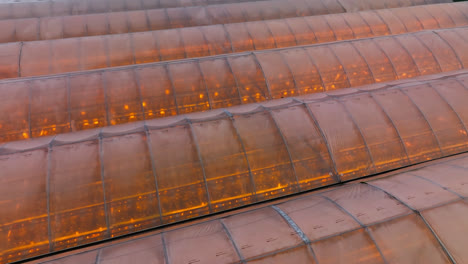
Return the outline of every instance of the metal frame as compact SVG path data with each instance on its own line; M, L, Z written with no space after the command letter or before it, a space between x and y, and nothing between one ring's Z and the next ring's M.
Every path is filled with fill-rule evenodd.
M437 234L426 220L419 210L413 208L406 203L399 199L395 196L383 189L368 182L364 183L378 190L383 192L389 196L402 204L411 210L423 221L425 225L430 231L433 236L438 242L444 252L451 262L451 263L456 264L455 260L445 245L441 240Z

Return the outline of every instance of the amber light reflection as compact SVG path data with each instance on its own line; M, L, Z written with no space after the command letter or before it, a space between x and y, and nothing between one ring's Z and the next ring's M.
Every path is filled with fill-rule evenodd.
M81 73L71 73L43 78L20 79L0 82L0 109L3 114L0 118L0 142L51 135L142 120L208 110L287 97L296 96L418 76L462 69L468 65L468 58L464 53L468 49L467 28L446 29L326 44L230 55L140 66L129 66L124 68Z
M384 88L378 85L361 90L344 91L248 105L95 129L26 141L11 142L0 146L0 202L2 206L0 217L0 234L7 239L0 240L3 261L10 261L67 248L216 212L394 169L424 161L468 151L467 125L468 75L463 71L416 82L397 82Z

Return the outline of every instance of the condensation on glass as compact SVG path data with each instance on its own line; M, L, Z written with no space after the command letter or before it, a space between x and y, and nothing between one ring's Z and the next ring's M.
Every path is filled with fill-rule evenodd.
M443 5L406 7L402 9L407 10L404 16L400 15L401 9L385 9L332 15L325 17L306 17L313 15L333 13L334 9L320 12L315 8L304 6L303 0L295 0L290 2L259 2L238 4L242 12L234 12L226 5L165 10L161 9L73 16L33 18L4 20L0 20L0 43L23 41L43 40L138 32L185 27L190 27L266 20L262 22L199 28L198 35L205 36L207 43L199 43L198 45L210 45L215 40L227 42L232 39L235 52L247 49L240 44L249 41L246 33L249 32L254 42L267 41L262 38L274 38L276 47L284 47L294 45L302 45L334 40L339 40L391 34L398 34L426 29L444 28L467 25L468 3L450 3ZM141 38L154 39L159 39L162 33L132 34L126 37L136 42ZM270 9L271 4L278 5L273 8L272 13L263 12L266 4ZM189 33L176 30L174 34L184 36ZM231 37L224 41L224 35ZM289 9L284 7L289 4Z
M465 28L421 32L327 44L239 54L126 67L117 69L106 69L82 73L75 73L37 78L26 78L0 81L0 110L3 114L0 118L0 142L51 135L131 122L221 108L287 97L303 95L436 73L462 69L468 65L468 57L463 57L468 49L468 41L464 41ZM81 53L82 64L99 64L106 68L106 57L95 57L100 46L89 46L90 54ZM59 58L71 54L69 49L53 49ZM39 57L44 53L29 53L30 66L34 61L31 56ZM123 59L123 54L116 51L116 55ZM400 95L390 95L399 101ZM40 64L36 64L38 70L43 70ZM76 67L64 59L70 67ZM444 129L443 123L437 131ZM27 55L23 50L23 59ZM427 144L428 149L434 144ZM423 140L416 137L415 141Z
M320 192L276 201L274 205L268 205L242 212L234 212L208 220L201 220L187 226L158 230L127 241L115 241L101 245L91 250L75 250L65 255L51 256L43 264L59 264L83 262L88 259L93 263L99 254L98 263L120 263L132 261L151 261L155 263L298 263L454 263L464 263L468 261L468 255L465 250L468 243L466 222L468 218L468 204L465 199L468 189L466 183L468 158L464 155L425 166L395 173L384 178L368 179L364 182L329 188Z
M4 260L20 259L53 251L64 249L217 212L399 168L424 161L468 151L467 120L468 74L464 71L410 82L399 81L386 87L375 85L360 89L352 89L221 109L58 135L7 143L0 147L0 169L2 173L0 195L1 210L0 234L8 239L1 239ZM221 222L231 231L230 235L240 247L241 257L224 251L232 244L220 243L205 247L229 259L249 259L273 251L303 246L301 240L290 235L294 231L273 211L265 209L245 218L239 216ZM393 194L413 210L419 210L458 198L454 194L420 179L416 171L368 183ZM348 260L366 253L376 258L367 260L372 264L381 261L366 230L358 230L345 218L336 225L357 230L329 240L320 240L329 235L322 233L310 237L318 262L341 256L329 252L331 245L351 241L341 247ZM361 215L359 208L349 208L363 224L380 222L379 215L395 209L400 214L411 211L400 206L389 204L384 211ZM406 240L387 228L374 230L376 241L390 235L397 236L381 245L390 248ZM179 234L188 237L206 231L206 236L223 237L223 227L217 226ZM422 223L415 215L383 225L401 230L408 222L414 227ZM167 236L175 248L187 248L186 241ZM430 181L445 181L447 174L430 176ZM348 204L347 198L331 195L339 203ZM375 205L372 191L363 200ZM186 257L170 252L171 257L184 261ZM410 227L415 236L428 233ZM263 228L264 236L250 234ZM443 259L435 249L428 251ZM261 246L246 247L256 243L267 243ZM448 188L457 184L446 180ZM267 223L259 224L260 219L269 219ZM313 220L320 221L336 213ZM456 192L466 187L457 185ZM310 216L303 219L309 221L316 217ZM422 190L417 196L414 190ZM411 244L415 251L419 246ZM288 239L273 239L283 236Z

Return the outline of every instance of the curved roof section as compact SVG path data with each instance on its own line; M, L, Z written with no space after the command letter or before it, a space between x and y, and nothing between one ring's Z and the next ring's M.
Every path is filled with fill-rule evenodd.
M226 4L240 2L244 2L265 1L263 0L140 0L136 1L128 0L63 0L59 1L55 0L46 0L44 1L6 2L0 4L0 8L3 12L0 15L0 19L48 17L72 15L82 15L100 13L106 13L139 10L186 7L214 5L219 4Z
M99 13L108 12L138 10L179 7L202 6L217 4L223 4L235 2L254 2L251 0L143 0L139 1L129 0L67 0L65 1L46 1L19 3L6 3L0 4L0 19L7 19L36 17L59 16L78 14ZM360 10L389 8L438 3L442 3L453 2L450 0L407 0L403 1L385 0L363 0L359 1L349 0L305 0L314 5L317 10L315 14L322 14L328 10L335 10L332 12L346 12L347 10L353 12ZM284 4L292 0L281 0ZM257 0L260 6L262 5L260 0ZM283 7L287 8L287 4Z
M262 23L252 23L211 27L204 27L196 30L209 35L205 36L206 42L212 42L216 40L210 31L219 31L218 35L227 43L232 40L236 43L248 43L249 34L258 42L262 38L275 40L277 47L290 46L294 44L303 45L326 41L391 34L397 34L425 29L442 28L467 25L468 16L468 4L464 3L437 5L426 5L396 9L387 9L355 13L345 13L336 17L296 18L319 14L316 7L307 7L302 0L288 1L271 1L202 7L171 9L167 10L161 9L97 14L81 16L47 17L35 19L0 20L0 43L23 41L42 40L137 32L185 27L202 26L283 18L283 20L269 21ZM197 43L191 43L192 49L207 49L200 47L209 43ZM173 33L167 30L166 35L183 35L189 33L177 30ZM143 38L141 34L129 36L134 41ZM259 34L258 30L263 28L269 28L267 34ZM157 39L162 37L156 33L145 33ZM276 5L271 12L263 12L267 7ZM332 9L321 13L332 13L337 10ZM232 49L239 51L239 46L233 45ZM240 35L239 31L250 33ZM175 39L186 39L180 36ZM244 11L238 13L238 8ZM223 37L222 31L227 36Z
M32 42L23 42L0 44L0 54L4 54L0 67L0 78L26 77L55 74L145 63L198 57L254 50L272 49L297 45L293 35L285 39L279 34L275 37L274 32L287 24L276 23L254 22L247 24L234 24L223 26L196 27L180 29L129 34L101 36ZM434 57L441 53L460 53L459 48L466 49L467 27L441 30L440 34L433 31L427 31L423 34L419 34L387 37L389 42L399 42L387 48L380 47L390 55L404 48L415 57L420 57L414 54L422 53ZM317 31L310 31L309 37L318 36L312 43L330 41L334 39L349 39L358 38L348 26L341 15L331 15L320 18L314 17L307 18L308 24L317 27ZM335 21L337 25L336 31L330 31L327 25L331 21ZM361 60L366 60L356 53L361 51L350 51ZM380 44L383 38L377 38L376 42L382 46L390 46L387 44ZM305 47L289 47L290 50L303 50ZM338 55L337 60L346 60L348 55L342 58ZM424 36L429 39L418 39L418 36ZM295 20L300 27L302 20ZM444 37L448 34L461 36ZM242 55L235 54L231 57L242 57ZM309 48L314 49L324 48L319 46ZM326 44L334 48L337 44ZM456 44L449 42L456 40ZM279 51L270 51L271 54ZM319 27L321 21L323 26ZM444 65L434 67L439 68Z
M213 213L366 176L441 157L468 151L468 74L464 71L458 74L444 75L434 79L400 82L384 87L376 85L358 90L350 89L332 93L218 110L67 134L27 141L10 142L0 147L0 169L3 173L0 184L0 235L8 238L0 240L3 259L14 260L59 250Z
M242 212L236 212L176 228L167 228L124 241L114 241L89 249L79 250L56 256L38 262L46 264L91 263L97 264L142 262L161 263L189 263L193 262L208 263L321 263L466 263L468 259L466 248L468 241L467 235L468 205L466 201L468 190L466 183L468 158L464 155L421 167L404 170L384 178L368 179L364 182L329 188L318 193L314 193L279 201Z
M0 142L36 137L161 117L219 108L273 99L333 90L436 73L462 69L468 65L468 39L467 28L456 28L360 40L346 41L335 43L230 55L134 66L81 73L69 73L64 75L6 81L0 82L0 110L3 114L0 118ZM31 63L37 61L29 57Z

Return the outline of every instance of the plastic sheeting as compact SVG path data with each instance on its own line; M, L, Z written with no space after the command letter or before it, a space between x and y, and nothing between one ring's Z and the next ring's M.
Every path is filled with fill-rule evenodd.
M11 142L0 146L0 201L2 208L0 226L2 261L11 261L68 248L246 205L370 175L441 157L468 151L467 118L468 76L465 72L408 82L400 81L386 86L376 85L362 88L230 108L102 128L26 141ZM425 257L443 261L447 258L433 240L417 238L429 235L419 217L411 216L369 228L383 249L379 251L367 232L359 227L394 217L412 212L401 204L383 204L372 198L364 198L356 205L338 195L330 197L352 212L361 224L357 225L349 217L328 221L340 212L325 208L307 213L320 212L321 216L298 216L299 209L284 209L309 238L320 264L364 257L370 264L381 261L378 251L398 259L408 247L415 251L423 244L428 248ZM208 224L197 231L167 235L165 241L174 252L167 253L171 259L186 261L208 257L216 260L215 253L227 262L242 259L252 260L271 252L291 250L306 258L311 254L294 232L272 209L264 209L246 216L239 215L222 221L238 248L240 256L232 249L232 242L217 243L216 239L226 238L223 226ZM417 178L401 175L369 183L389 192L413 210L425 209L458 197L452 193ZM457 191L466 187L456 185L460 177L449 181L433 172L430 181L445 181ZM364 205L376 205L378 210L367 213L360 211ZM199 250L188 250L188 243L193 246L204 245L211 253ZM194 243L189 237L205 237L206 243ZM330 254L333 245L342 243L339 253ZM306 228L299 221L317 221ZM407 246L393 250L403 242L412 242ZM331 231L340 236L327 239ZM181 249L187 250L188 255L176 253ZM411 232L411 241L404 237ZM344 235L344 230L355 230Z
M26 1L18 3L0 3L0 8L3 12L0 13L0 19L17 18L44 17L48 17L70 15L77 15L97 13L115 12L139 10L167 8L187 7L234 3L239 2L244 2L263 1L261 0L175 0L139 0L135 1L129 0L63 0L59 1L55 0L46 0L42 1Z
M43 259L41 263L48 264L85 263L118 263L135 262L164 263L265 263L275 264L290 263L404 263L464 263L468 261L468 256L466 252L468 211L466 179L468 175L468 158L464 155L421 167L411 167L387 177L377 179L371 178L359 183L329 188L319 192L277 201L272 205L264 205L242 212L235 212L183 226L167 228L131 238L105 243L96 247L82 249Z
M222 4L240 2L253 2L256 0L154 0L140 0L136 1L132 0L68 0L64 1L40 1L17 3L0 3L0 19L22 18L73 15L80 14L97 13L123 11L152 9L159 8L188 7L193 6L203 6L217 4ZM406 0L402 1L384 0L362 0L358 1L350 0L305 0L315 7L320 15L324 12L333 10L333 13L349 11L354 12L360 10L389 8L438 3L442 3L453 2L450 0ZM280 0L287 4L282 6L288 8L289 0ZM251 4L251 6L263 6L260 0L258 4ZM226 9L234 9L236 5L234 3L234 7L226 6ZM269 9L273 6L268 5Z
M257 5L264 5L270 2L249 3L239 4L245 11L227 15L227 11L234 12L230 9L223 10L224 5L216 6L224 11L219 11L214 7L206 7L204 12L201 7L184 9L183 16L177 9L161 10L151 10L76 16L34 18L11 20L0 20L0 43L11 42L54 39L137 32L185 27L201 26L283 18L282 20L213 27L205 27L197 29L205 37L206 45L218 39L211 36L218 36L227 43L232 40L236 43L248 42L246 38L252 38L256 43L264 36L274 39L277 47L284 47L298 44L303 45L326 41L366 37L388 34L397 34L425 29L442 28L467 25L468 4L464 3L437 5L427 5L398 9L387 9L354 13L347 13L334 16L309 18L287 18L291 17L301 17L318 14L317 8L308 7L298 0L287 2L273 2L278 5L289 5L289 9L279 6L270 13L263 12L265 7ZM138 34L127 37L136 41L143 36ZM183 35L187 32L174 31L177 33L165 33L171 35L176 34ZM157 39L161 39L161 34L148 34ZM234 45L232 49L238 52L241 47ZM260 34L257 30L267 30L267 33ZM323 13L331 13L335 10L331 10Z
M44 136L142 120L220 108L286 97L302 95L430 74L462 69L468 65L468 58L465 54L468 49L467 28L456 28L361 40L345 41L337 43L231 55L127 67L119 69L107 69L99 71L6 81L0 82L0 110L3 114L0 118L0 142Z
M0 54L3 58L0 67L0 78L26 77L55 74L145 63L201 57L244 51L271 49L299 45L294 39L295 35L291 35L290 41L281 34L281 25L271 22L255 22L244 24L221 25L139 33L64 39L57 40L0 44ZM384 54L392 59L400 53L404 53L399 61L407 60L408 67L401 76L414 76L418 74L430 74L442 70L455 70L458 65L466 62L464 53L458 49L467 49L467 27L432 31L426 31L422 34L414 34L384 38L377 38L373 41L354 41L338 45L328 44L332 51L326 47L316 46L310 49L319 69L333 65L353 63L359 61L358 65L352 65L354 69L367 68L366 62L372 64L373 60L367 57ZM311 43L356 38L340 14L321 17L309 17L309 25L314 25L316 31L309 31L309 37L318 36ZM333 31L327 31L328 25L314 22L320 20L341 20L343 26L349 30L349 34L344 34L338 27ZM274 53L288 53L285 51L272 51L268 55L255 53L255 57L265 57L274 61ZM291 47L289 53L300 52L305 47ZM320 35L324 30L334 36L331 40ZM458 55L461 59L454 63L446 60L453 59ZM369 75L378 70L371 68L365 75ZM245 57L236 53L231 59ZM350 80L351 84L366 82ZM300 25L302 20L293 19ZM412 63L410 56L417 60ZM347 85L339 82L337 86ZM426 61L418 61L419 57ZM444 63L438 66L440 60ZM328 76L322 76L327 81ZM388 73L387 69L381 70ZM366 45L361 43L373 43ZM395 69L397 74L399 69Z

